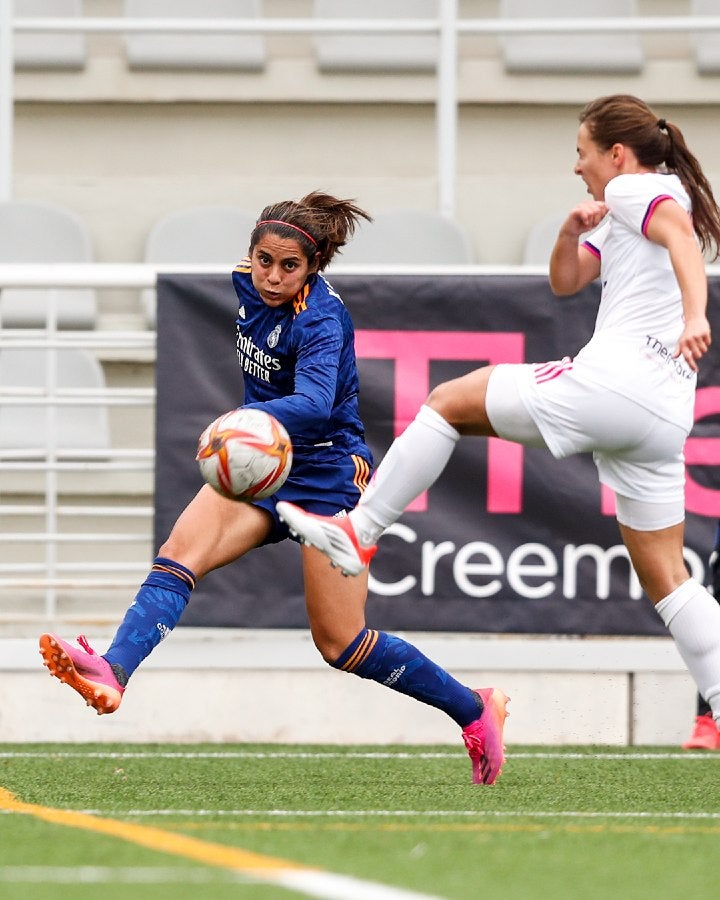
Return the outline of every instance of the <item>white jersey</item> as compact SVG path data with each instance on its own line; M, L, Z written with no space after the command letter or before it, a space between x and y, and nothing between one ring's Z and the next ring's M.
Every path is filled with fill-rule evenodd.
M583 244L601 259L602 294L593 337L573 360L573 369L576 375L629 398L663 418L689 431L692 425L696 376L681 357L674 358L684 325L681 293L666 249L646 238L647 226L658 204L669 199L677 202L690 214L690 200L678 177L673 174L648 173L619 175L609 182L605 191L605 200L610 212L606 222Z

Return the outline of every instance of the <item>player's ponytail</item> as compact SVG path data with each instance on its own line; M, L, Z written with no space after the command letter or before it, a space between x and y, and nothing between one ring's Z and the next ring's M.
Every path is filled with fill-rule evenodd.
M361 217L371 222L371 217L351 200L342 200L320 191L314 191L297 201L283 201L267 207L262 211L251 237L250 250L264 234L271 232L296 240L309 261L318 261L318 271L324 270L340 247L344 246L354 233L358 221Z
M683 135L679 128L671 122L660 120L665 126L667 145L665 160L668 169L675 172L682 182L691 198L694 228L699 238L703 252L710 251L714 260L720 253L720 213L710 185L702 170L698 161L688 148Z
M714 260L718 257L720 249L720 213L710 185L698 161L688 148L681 130L674 124L657 116L640 98L622 94L602 97L589 103L580 115L580 121L585 123L591 138L601 149L607 150L617 143L624 144L632 149L641 165L653 168L663 168L678 175L690 197L694 228L704 252L709 251Z

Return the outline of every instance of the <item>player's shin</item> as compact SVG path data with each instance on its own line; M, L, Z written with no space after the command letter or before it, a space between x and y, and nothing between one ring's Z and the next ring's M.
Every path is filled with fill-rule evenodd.
M657 604L656 609L668 628L675 641L681 656L696 684L700 693L710 705L715 721L720 723L720 606L698 581L690 578Z
M190 570L171 560L157 557L147 578L140 588L132 604L128 609L109 649L103 656L111 665L121 667L127 679L164 637L175 627L186 606L195 583L195 576Z
M477 719L482 711L482 702L476 693L459 682L415 647L399 637L380 631L364 628L332 665L336 668L376 682L443 711L462 728Z

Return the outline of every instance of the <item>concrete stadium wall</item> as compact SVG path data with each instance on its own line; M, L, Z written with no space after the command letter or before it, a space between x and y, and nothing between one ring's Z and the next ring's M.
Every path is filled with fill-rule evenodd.
M214 742L458 744L458 728L441 713L377 685L335 671L323 664L306 631L243 631L178 628L136 672L118 713L98 718L69 688L50 678L41 663L35 638L0 638L0 742L98 741L103 742ZM695 689L670 639L598 639L491 637L476 635L408 634L408 639L470 686L498 686L511 696L506 732L507 744L679 745L688 736L695 712ZM106 645L99 639L96 646L101 653Z

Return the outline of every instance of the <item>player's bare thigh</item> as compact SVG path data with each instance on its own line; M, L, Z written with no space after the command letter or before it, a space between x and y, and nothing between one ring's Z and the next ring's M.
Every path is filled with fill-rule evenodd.
M486 399L488 380L495 366L487 366L475 370L459 378L445 382L437 386L429 395L426 404L436 411L459 432L464 435L477 435L496 436L488 418L486 408Z
M272 525L271 517L266 511L250 504L224 498L208 485L204 485L179 516L168 538L159 551L159 555L173 559L190 569L199 579L210 571L236 559L263 542L269 533Z
M327 558L313 547L303 546L302 553L306 603L311 633L315 644L324 659L331 663L335 661L365 626L365 606L367 595L367 570L355 577L345 577L338 568L332 567Z

